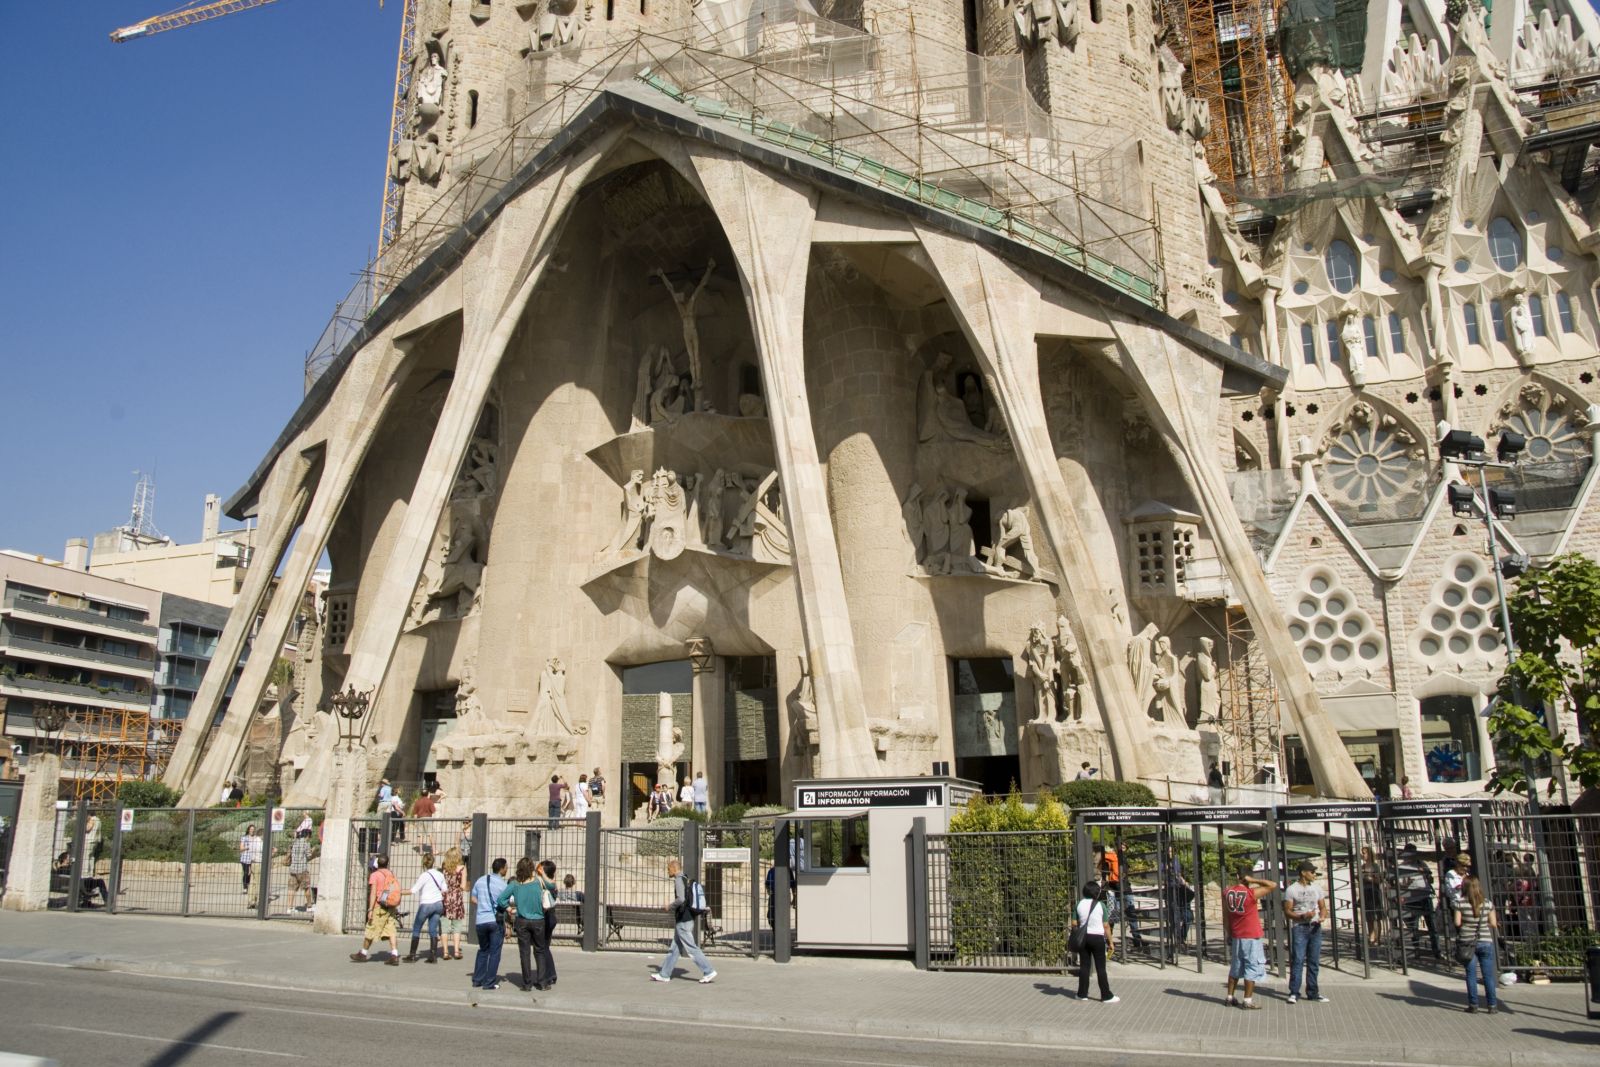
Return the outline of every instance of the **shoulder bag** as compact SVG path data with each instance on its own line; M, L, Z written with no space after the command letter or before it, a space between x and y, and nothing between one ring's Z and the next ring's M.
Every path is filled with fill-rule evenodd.
M1075 924L1070 933L1067 946L1070 953L1080 954L1084 951L1087 935L1086 922L1080 921ZM1091 915L1093 906L1091 903ZM1073 915L1076 916L1076 908Z

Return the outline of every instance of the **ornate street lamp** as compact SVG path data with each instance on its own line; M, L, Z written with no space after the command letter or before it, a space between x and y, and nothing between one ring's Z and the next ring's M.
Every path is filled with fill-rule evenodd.
M347 753L353 751L354 742L361 733L360 724L369 707L372 690L357 691L352 683L342 692L336 692L324 706L325 711L330 704L339 717L341 737L345 740Z
M65 726L68 716L68 709L62 705L51 703L35 705L33 715L35 726L45 734L46 750L50 747L50 735L59 733Z

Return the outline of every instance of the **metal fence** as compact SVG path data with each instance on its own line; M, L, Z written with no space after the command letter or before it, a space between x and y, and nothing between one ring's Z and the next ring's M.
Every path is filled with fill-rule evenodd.
M683 860L684 830L678 826L649 826L601 830L600 865L600 898L598 943L601 948L664 950L674 934L671 912L672 888L667 875L667 862L674 857ZM698 824L687 823L691 833L698 831Z
M1067 917L1075 900L1073 835L1071 831L1005 832L931 834L927 835L928 937L929 966L939 969L1061 970L1066 964Z

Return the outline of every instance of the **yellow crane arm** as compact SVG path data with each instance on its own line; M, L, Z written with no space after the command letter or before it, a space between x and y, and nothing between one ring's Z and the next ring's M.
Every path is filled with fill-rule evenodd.
M148 19L140 23L113 31L110 35L111 41L119 43L186 26L271 3L276 0L214 0L208 3L192 3L171 12Z

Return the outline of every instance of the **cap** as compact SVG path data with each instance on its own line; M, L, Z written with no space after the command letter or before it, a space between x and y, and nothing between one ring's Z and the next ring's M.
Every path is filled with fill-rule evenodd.
M1317 866L1310 860L1303 860L1298 864L1297 871L1301 873L1317 873Z

